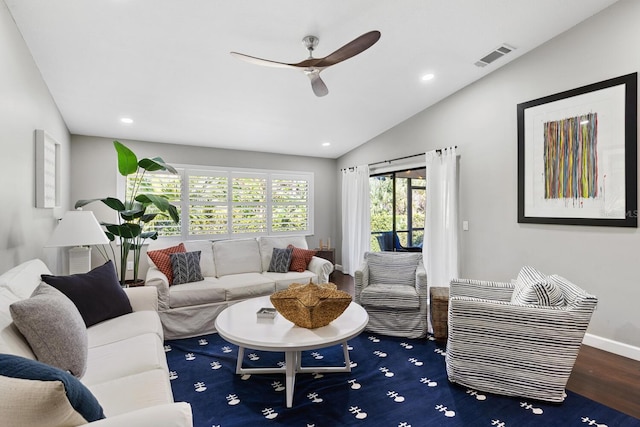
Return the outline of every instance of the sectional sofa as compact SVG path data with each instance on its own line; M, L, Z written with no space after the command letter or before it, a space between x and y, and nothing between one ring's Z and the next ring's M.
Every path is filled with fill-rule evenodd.
M79 324L87 333L78 341L78 349L69 344L73 332L62 327L58 338L51 332L59 322L61 326L67 312L76 311L76 306L61 292L48 285L41 284L41 275L52 274L42 261L36 259L21 264L0 276L0 397L0 426L71 426L87 424L87 413L107 416L88 424L98 426L192 426L191 405L183 402L174 403L164 349L163 332L157 311L157 295L154 287L124 289L131 312L85 327L82 317ZM36 360L35 348L41 351L64 353L72 364L86 356L84 367L75 373L80 378ZM47 314L48 309L60 311L53 321L34 329L25 329L29 319L19 322L20 330L14 321L17 307L26 304L25 316ZM42 305L36 310L30 304L38 299ZM113 269L117 292L121 292ZM49 300L54 301L50 307L45 307ZM35 289L39 297L31 296ZM52 294L39 293L43 289ZM56 355L56 362L62 359Z
M182 242L187 252L200 251L200 269L204 280L175 285L170 285L167 275L148 257L149 267L146 277L145 288L151 286L157 288L159 299L159 313L166 339L175 339L196 336L215 332L214 321L218 314L229 305L249 298L267 295L286 288L293 283L327 283L334 266L330 261L314 256L310 260L303 271L273 272L269 270L274 249L284 249L290 245L303 250L309 250L305 236L287 236L279 237L265 236L265 237L225 240L212 242L204 240ZM153 241L148 245L147 253L177 246L181 241L164 239L160 241Z

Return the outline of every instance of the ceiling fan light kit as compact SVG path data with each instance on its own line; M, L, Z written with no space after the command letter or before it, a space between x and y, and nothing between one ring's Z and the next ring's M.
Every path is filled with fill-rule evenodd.
M320 72L330 66L337 64L358 54L369 48L379 40L381 35L379 31L374 30L360 36L328 55L322 58L313 58L313 51L319 43L318 37L311 35L306 36L301 40L309 53L309 57L301 62L295 63L286 63L263 59L236 52L230 52L232 56L254 64L273 67L284 68L290 68L302 70L309 79L315 96L321 97L328 94L328 88L324 82L320 77Z

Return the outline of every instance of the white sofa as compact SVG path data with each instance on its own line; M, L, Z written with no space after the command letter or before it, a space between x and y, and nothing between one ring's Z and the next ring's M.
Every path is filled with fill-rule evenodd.
M157 297L155 288L151 287L125 289L134 312L98 323L88 328L88 355L86 372L80 380L96 398L104 411L105 419L89 423L96 426L192 426L191 406L181 401L174 404L164 349L163 333L157 310ZM51 274L43 261L35 259L21 264L0 276L0 353L14 355L35 360L35 355L28 343L13 322L9 307L14 302L29 298L34 290L41 282L40 274ZM10 405L0 403L0 425L16 425L17 414L11 413ZM47 413L38 413L34 416L40 421L33 425L50 425ZM8 397L12 390L0 390L0 396ZM41 402L33 402L35 408Z
M166 339L175 339L196 336L215 332L214 321L218 314L229 305L249 298L267 295L286 288L293 283L327 283L334 266L330 261L313 256L305 272L290 271L285 273L268 272L269 266L274 248L285 248L290 244L298 248L309 249L304 236L291 236L275 237L270 236L254 238L225 240L213 242L203 240L182 242L188 252L201 250L200 267L205 280L170 286L167 278L148 257L149 266L144 287L152 286L158 289L159 303L159 313ZM177 245L180 241L164 239L150 242L147 252Z

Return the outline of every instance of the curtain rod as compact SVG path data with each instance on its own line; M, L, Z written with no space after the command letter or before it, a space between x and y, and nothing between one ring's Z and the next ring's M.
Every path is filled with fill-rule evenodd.
M368 166L372 166L380 164L389 163L397 161L425 155L426 153L422 152L424 153L420 153L412 155L395 158L393 159L369 163ZM440 148L442 149L438 149L434 150L436 153L441 154L443 150L447 150L449 148ZM355 169L355 166L354 166L346 168L342 168L341 171ZM457 146L452 147L457 149Z

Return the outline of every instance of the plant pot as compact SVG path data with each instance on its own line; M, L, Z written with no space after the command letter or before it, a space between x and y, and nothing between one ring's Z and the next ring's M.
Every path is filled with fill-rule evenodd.
M125 280L125 283L123 287L127 288L128 287L136 287L143 286L145 285L145 281L142 279L138 279L134 281L135 280L129 279L131 280Z

